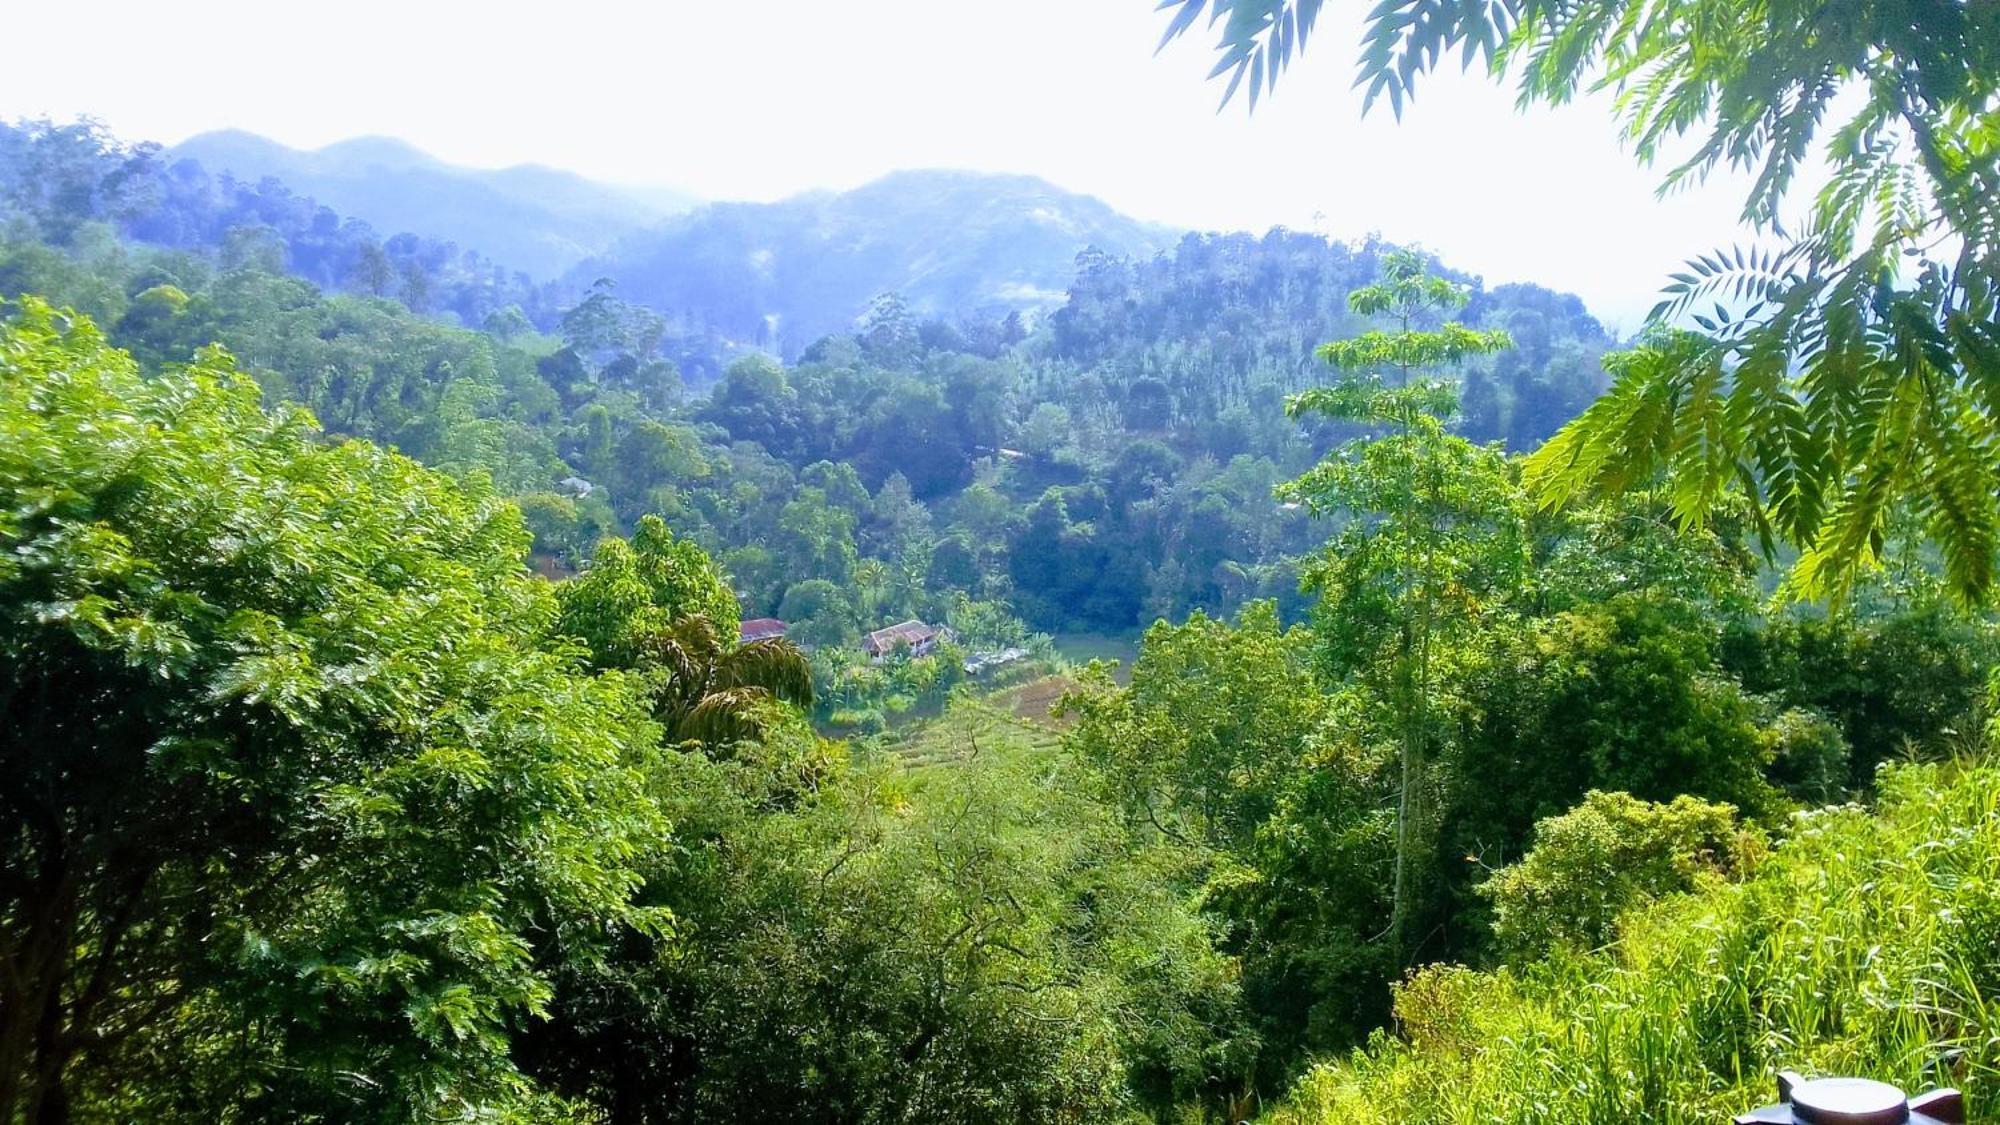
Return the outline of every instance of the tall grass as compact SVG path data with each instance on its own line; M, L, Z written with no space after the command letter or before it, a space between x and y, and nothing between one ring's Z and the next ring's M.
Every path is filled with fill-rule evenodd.
M1669 900L1626 920L1619 943L1594 954L1561 956L1520 972L1436 968L1417 975L1398 992L1399 1035L1383 1034L1349 1058L1316 1066L1267 1120L1289 1125L1380 1122L1711 1125L1771 1099L1774 1071L1861 1074L1915 1089L1938 1083L1965 1089L1977 1121L2000 1094L2000 772L1991 764L1899 765L1884 772L1877 811L1836 807L1798 816L1775 851L1747 881Z

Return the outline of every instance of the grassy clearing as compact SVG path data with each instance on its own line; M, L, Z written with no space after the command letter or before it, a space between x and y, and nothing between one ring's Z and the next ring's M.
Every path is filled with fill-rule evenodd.
M1981 763L1895 767L1885 773L1878 813L1847 806L1800 816L1776 851L1748 881L1666 901L1627 921L1621 941L1607 950L1548 961L1520 973L1438 969L1419 974L1399 991L1397 1037L1380 1033L1368 1049L1312 1070L1268 1120L1289 1125L1382 1122L1709 1125L1769 1100L1775 1070L1869 1075L1913 1090L1944 1083L1965 1089L1977 1120L2000 1094L2000 767Z

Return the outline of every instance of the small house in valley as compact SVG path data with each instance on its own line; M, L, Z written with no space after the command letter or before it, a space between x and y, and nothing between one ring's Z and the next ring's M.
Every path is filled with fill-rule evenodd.
M782 638L787 634L787 623L774 618L757 618L742 621L739 630L739 641L743 643Z
M899 648L906 648L910 656L921 656L931 652L940 640L948 639L948 632L940 627L933 627L914 618L870 633L862 641L863 652L878 662L893 654Z

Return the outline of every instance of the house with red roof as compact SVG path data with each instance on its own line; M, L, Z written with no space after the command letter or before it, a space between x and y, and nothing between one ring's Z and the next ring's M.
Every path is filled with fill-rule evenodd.
M738 640L742 643L781 638L785 637L787 630L786 622L773 618L758 618L741 621Z
M886 658L900 648L906 648L910 656L921 656L930 652L940 640L949 639L949 632L941 627L934 627L918 620L911 619L867 634L862 643L862 651L878 662Z

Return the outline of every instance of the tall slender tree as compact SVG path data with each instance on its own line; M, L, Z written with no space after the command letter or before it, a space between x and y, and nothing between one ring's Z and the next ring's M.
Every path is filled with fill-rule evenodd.
M1522 510L1504 454L1449 433L1444 423L1457 404L1453 385L1417 374L1510 346L1504 332L1472 330L1456 322L1424 323L1465 303L1464 288L1428 274L1419 255L1400 251L1386 259L1381 280L1350 295L1356 313L1384 318L1391 326L1325 345L1318 353L1347 377L1292 397L1287 408L1295 416L1318 414L1367 424L1377 432L1347 442L1307 474L1280 487L1280 495L1304 503L1314 514L1342 516L1345 525L1303 576L1321 598L1319 618L1332 672L1371 684L1390 704L1399 756L1397 835L1392 913L1387 932L1400 960L1417 954L1418 883L1435 831L1429 794L1436 741L1433 701L1438 692L1437 655L1443 644L1481 619L1494 591L1518 580L1524 544Z

